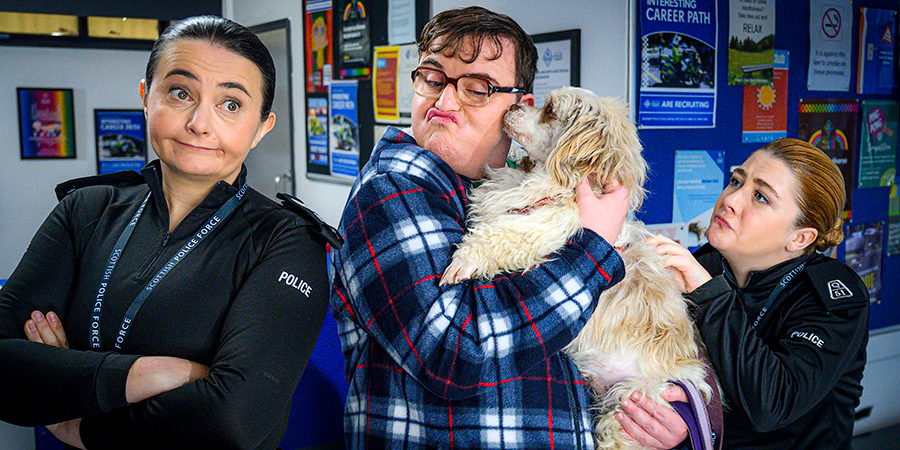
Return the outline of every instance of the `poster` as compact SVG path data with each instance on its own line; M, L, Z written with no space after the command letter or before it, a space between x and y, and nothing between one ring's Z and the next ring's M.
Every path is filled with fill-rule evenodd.
M696 237L699 241L705 234L716 201L722 192L724 185L724 151L688 150L680 150L675 152L675 161L673 185L673 204L672 223L688 223L688 232L694 227ZM696 241L681 242L685 245L698 245Z
M886 252L887 256L894 256L900 254L900 197L898 197L898 189L896 181L890 188L888 211L887 240L887 247Z
M339 35L339 78L344 79L352 78L357 79L370 77L371 72L371 60L372 56L369 19L366 12L365 2L361 0L341 0Z
M373 102L375 121L381 122L399 123L398 96L398 69L399 47L395 46L375 47L375 62L373 72Z
M862 100L862 106L861 143L859 153L858 188L888 186L893 183L896 173L896 160L898 137L898 102L885 100Z
M858 105L856 99L800 99L799 114L798 139L804 140L823 150L839 168L844 178L847 198L843 219L848 219L852 217L852 188L855 184L857 139L856 138Z
M306 93L327 93L327 85L331 82L333 65L332 56L333 52L332 37L332 0L305 0L304 26L305 68Z
M76 158L75 140L73 90L66 89L17 88L20 149L20 159L69 158Z
M139 171L146 165L147 157L146 123L143 110L110 110L94 109L98 175L127 170Z
M413 85L411 74L418 65L419 59L418 50L416 44L399 45L398 60L398 71L397 94L398 113L401 124L411 124L412 104L414 94ZM376 141L382 135L375 135Z
M548 93L563 86L578 86L580 82L580 29L552 33L541 34L533 36L538 55L537 68L532 89L535 100L535 107L543 107Z
M728 85L754 86L767 85L772 83L773 77L776 0L731 0L729 5L730 15L729 19L728 74Z
M388 45L394 45L415 42L416 38L415 33L415 0L388 0Z
M331 157L330 175L351 180L355 179L359 172L360 147L358 109L358 86L356 81L342 81L334 80L330 87L330 99L329 146Z
M662 2L655 0L640 0L641 65L639 88L638 115L639 126L646 128L709 128L715 126L716 92L716 60L717 2L713 0L698 0L690 2Z
M851 0L810 0L809 35L810 47L808 69L808 90L815 91L849 91L851 68L850 64L852 39L852 13Z
M857 90L861 94L890 94L894 86L895 49L897 26L897 11L868 8L860 8L860 25Z
M307 109L307 172L329 175L328 128L328 97L320 95L314 96L308 95L306 99Z
M787 109L789 53L785 50L774 50L774 61L773 83L761 86L745 86L743 96L742 143L767 143L787 136Z
M858 274L868 289L870 303L879 303L882 280L882 244L883 222L849 225L845 231L845 263Z

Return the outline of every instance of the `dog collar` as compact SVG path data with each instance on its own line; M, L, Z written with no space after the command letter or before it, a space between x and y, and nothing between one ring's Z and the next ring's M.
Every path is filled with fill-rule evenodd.
M531 205L521 208L517 208L509 210L511 213L518 214L527 214L532 211L540 207L552 204L557 202L557 199L555 197L551 197L547 196L537 201Z

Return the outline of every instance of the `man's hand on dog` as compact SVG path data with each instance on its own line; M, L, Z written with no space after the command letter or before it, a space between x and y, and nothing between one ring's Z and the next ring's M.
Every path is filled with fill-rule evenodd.
M575 191L576 202L581 220L582 226L595 232L605 239L610 245L614 245L629 209L629 198L627 189L615 181L607 183L603 186L604 195L595 195L591 187L591 182L587 178L576 186Z
M635 391L632 396L621 403L624 412L617 413L616 418L622 425L626 435L631 439L645 447L653 449L670 449L676 447L688 437L688 430L685 422L678 413L666 406L661 405ZM688 401L687 395L681 387L671 385L661 396L667 401Z

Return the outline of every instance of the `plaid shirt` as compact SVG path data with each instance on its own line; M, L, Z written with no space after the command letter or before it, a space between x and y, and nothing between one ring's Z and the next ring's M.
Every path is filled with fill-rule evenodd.
M339 227L346 244L333 255L333 288L331 304L339 326L349 385L344 422L348 448L537 449L592 448L589 389L572 362L559 351L574 338L593 312L600 291L623 278L625 268L617 252L597 234L587 230L574 237L552 260L524 273L501 275L488 282L470 281L452 286L438 286L439 280L464 232L469 183L434 154L417 146L411 135L389 127L353 188Z

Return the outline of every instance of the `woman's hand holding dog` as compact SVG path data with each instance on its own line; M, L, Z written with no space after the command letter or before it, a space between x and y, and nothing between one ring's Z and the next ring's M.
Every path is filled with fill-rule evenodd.
M575 191L576 202L581 220L582 226L595 232L605 239L610 245L614 245L629 209L629 198L627 189L616 182L609 182L604 187L602 195L595 195L587 178L576 186Z
M692 292L697 288L712 279L710 275L697 261L690 252L684 247L670 238L660 235L656 235L647 239L646 243L653 248L657 253L667 257L665 264L674 275L679 286L683 293L688 293Z

